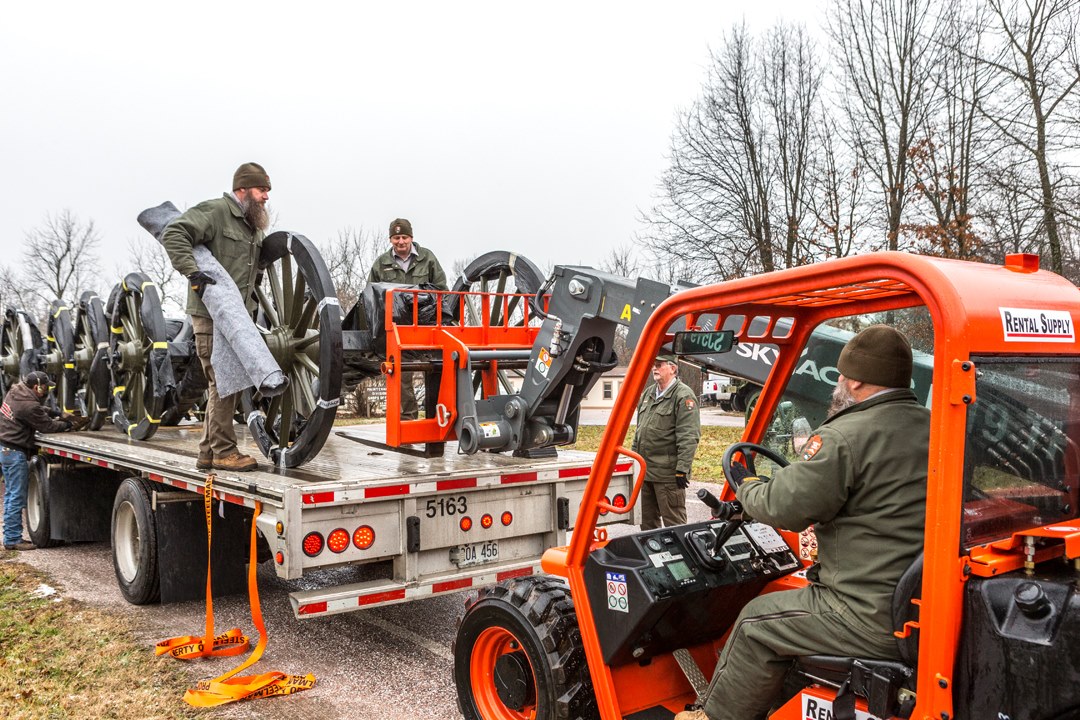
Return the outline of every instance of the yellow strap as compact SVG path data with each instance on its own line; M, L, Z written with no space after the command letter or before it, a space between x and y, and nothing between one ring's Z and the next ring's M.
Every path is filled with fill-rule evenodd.
M162 421L161 420L160 418L155 419L148 414L147 413L146 418L150 423L154 424L158 424Z
M131 423L127 428L126 432L129 436L130 438L131 432L132 430L138 426L138 424L136 423Z
M163 349L168 347L168 341L163 341L161 342L155 342L152 344L152 348L157 349Z
M126 386L115 386L113 390L113 394L114 396L123 392L126 390Z
M73 363L64 363L65 370L66 369L73 369L75 368L75 364Z
M58 318L60 314L64 311L70 309L66 306L60 306L54 314L53 316L54 318Z
M55 337L46 335L46 340L49 342L56 343Z
M237 701L291 694L309 689L316 684L314 674L290 675L275 671L249 676L238 676L240 672L257 662L262 656L268 641L268 637L261 610L257 582L257 519L261 511L261 503L256 502L253 514L249 547L248 586L252 621L259 633L259 639L252 653L238 666L213 679L200 681L184 694L183 700L194 707L213 707ZM190 659L195 657L236 655L245 650L250 642L236 628L220 635L214 636L210 560L212 513L212 484L215 476L211 473L207 477L204 489L204 510L206 517L208 542L206 596L206 632L202 638L190 636L170 639L157 644L156 654L169 654L180 659Z
M117 334L121 334L125 331L124 330L122 326L118 327L109 326L112 333Z
M147 286L156 287L155 283L152 281L146 281L141 284L140 289L141 292L145 292L145 289Z

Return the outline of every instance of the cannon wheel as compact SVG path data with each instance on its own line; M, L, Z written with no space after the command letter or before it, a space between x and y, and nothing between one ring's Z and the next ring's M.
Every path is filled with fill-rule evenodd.
M78 386L78 377L75 362L75 335L71 317L71 308L58 298L50 304L46 336L47 350L44 356L45 371L49 374L51 379L55 379L54 398L60 410L66 413L74 413L76 409L75 399Z
M117 429L138 441L152 437L158 427L165 400L173 381L165 324L157 288L146 275L136 272L128 275L111 292L108 309L110 324L109 352L112 387L112 418Z
M43 341L37 327L26 312L15 308L6 308L3 325L0 329L0 397L4 396L11 387L32 371L38 369L38 363Z
M526 257L506 251L492 251L478 257L468 264L451 289L456 292L507 293L516 295L504 305L495 302L491 310L491 326L503 325L503 316L509 318L507 325L520 326L524 321L523 307L527 300L519 295L535 295L544 284L544 276L538 267ZM481 299L477 297L465 297L464 304L467 323L479 325L481 321ZM498 381L504 392L511 394L515 391L507 379L505 370L499 370ZM478 390L481 383L481 373L475 372L472 380L474 393ZM530 322L541 323L541 318L535 316ZM455 307L455 316L460 313L460 307Z
M101 428L109 414L108 408L111 389L111 382L108 363L109 328L102 301L95 291L85 291L74 311L74 352L78 386L75 395L75 406L81 415L90 419L87 429L94 430Z
M303 236L286 232L276 232L265 238L260 261L264 276L255 289L258 302L257 322L271 352L281 369L289 379L289 386L282 395L266 399L254 390L243 391L242 405L252 436L264 454L277 466L296 467L311 459L318 453L332 429L340 397L342 378L342 344L341 313L334 286L324 261L313 243Z

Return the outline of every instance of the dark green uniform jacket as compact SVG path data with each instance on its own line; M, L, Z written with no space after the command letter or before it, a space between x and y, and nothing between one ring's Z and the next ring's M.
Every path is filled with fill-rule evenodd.
M249 311L255 310L255 301L252 297L264 233L250 227L244 218L242 210L231 193L225 193L222 198L205 201L189 209L165 228L161 240L175 269L185 277L199 270L192 253L193 246L201 244L205 245L234 281L246 301ZM200 299L189 287L186 312L191 315L211 317Z
M818 545L819 566L810 579L832 589L854 617L870 630L892 632L891 601L896 582L923 548L930 417L911 390L897 389L866 400L829 417L801 451L800 461L778 471L770 482L746 481L736 493L747 514L759 521L797 533L814 524Z
M647 464L645 482L675 483L675 473L680 471L689 475L700 436L700 419L697 396L692 389L680 380L676 379L673 384L659 399L655 398L656 384L652 383L645 388L639 402L636 431L632 449L644 457Z
M441 290L448 289L445 274L439 262L433 253L414 242L413 247L416 251L418 256L413 259L408 271L403 271L393 258L393 253L392 249L380 255L376 260L369 273L369 282L387 282L411 285L430 284Z

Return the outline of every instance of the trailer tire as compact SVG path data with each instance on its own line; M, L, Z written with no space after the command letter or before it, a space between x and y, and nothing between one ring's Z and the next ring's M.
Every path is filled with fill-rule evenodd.
M467 605L465 614L459 622L453 647L455 680L459 707L466 720L508 720L525 717L591 720L599 715L569 588L560 579L531 575L482 589Z
M47 548L62 544L59 540L51 539L50 500L49 496L50 490L49 465L35 457L30 463L28 478L27 495L27 525L31 541L39 548Z
M111 531L113 566L120 590L129 603L140 605L156 602L160 596L160 577L158 565L156 525L151 502L153 483L139 477L128 477L120 484L115 497L112 514Z

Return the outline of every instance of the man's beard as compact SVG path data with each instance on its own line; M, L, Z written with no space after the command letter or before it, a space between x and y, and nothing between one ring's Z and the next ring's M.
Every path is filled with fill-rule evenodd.
M269 224L269 217L267 208L265 203L258 203L254 198L249 196L241 202L241 206L246 222L253 228L257 230L265 230Z
M832 395L832 399L829 411L829 416L834 415L848 408L856 403L856 398L852 395L846 382L842 381L837 383Z

